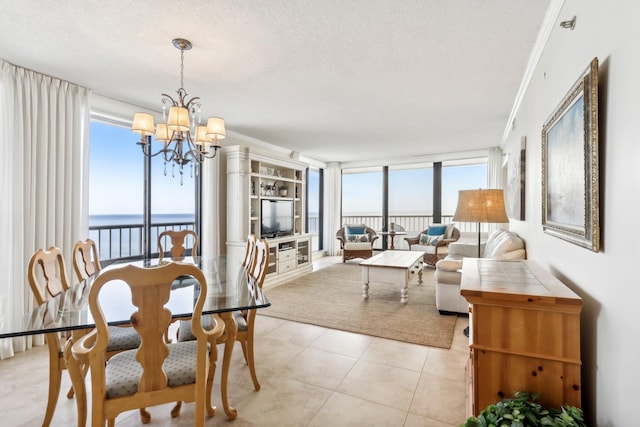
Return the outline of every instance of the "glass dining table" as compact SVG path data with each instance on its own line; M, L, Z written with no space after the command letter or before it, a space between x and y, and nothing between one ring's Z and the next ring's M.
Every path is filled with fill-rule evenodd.
M225 342L221 376L221 400L227 419L232 420L237 417L237 411L229 405L227 393L229 367L238 327L232 315L233 311L264 308L270 306L269 300L257 286L251 292L247 283L247 275L240 260L233 260L224 256L219 256L214 258L187 257L180 261L197 265L203 272L207 281L207 295L202 314L219 314L225 323ZM72 331L71 338L67 341L64 351L66 364L75 363L70 352L73 341L95 327L88 305L88 297L94 275L48 300L28 313L18 314L11 318L0 317L0 338L34 335L43 333ZM109 325L125 325L129 323L129 318L135 308L131 302L128 287L123 283L121 288L111 285L107 292L101 292L100 304ZM172 313L172 317L177 320L191 317L199 291L199 283L190 277L174 280L172 287L170 299L166 306ZM78 426L86 424L86 393L83 382L79 385L71 376L76 396L78 411ZM153 259L118 262L105 267L102 271L129 264L150 268L172 261L166 259Z

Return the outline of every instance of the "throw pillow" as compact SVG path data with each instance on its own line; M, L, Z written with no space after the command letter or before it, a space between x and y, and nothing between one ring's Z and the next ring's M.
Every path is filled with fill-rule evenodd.
M366 234L366 226L364 225L345 225L345 235L356 234L354 235L359 235Z
M347 242L353 243L356 242L360 243L365 242L369 242L369 235L367 234L351 234L347 235Z
M444 235L446 230L447 225L433 225L428 228L427 233L427 234L431 236Z
M424 246L433 245L431 246L436 246L441 239L443 238L443 234L435 236L430 235L421 233L419 239L419 244Z

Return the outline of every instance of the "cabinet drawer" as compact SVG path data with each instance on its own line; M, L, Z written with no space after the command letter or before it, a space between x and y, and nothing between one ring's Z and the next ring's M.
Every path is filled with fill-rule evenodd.
M294 270L296 269L296 262L294 258L293 260L289 261L282 262L278 262L278 274L279 274Z
M279 251L278 254L278 261L281 262L285 262L290 261L295 259L296 253L295 249L291 249L289 250Z

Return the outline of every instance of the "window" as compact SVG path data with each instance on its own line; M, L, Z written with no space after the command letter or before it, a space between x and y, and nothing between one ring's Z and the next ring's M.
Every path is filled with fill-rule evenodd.
M143 155L139 146L135 144L135 135L127 128L95 121L90 123L89 210L89 236L97 243L101 259L105 260L142 255L141 247L142 237L142 224L144 204L144 170Z
M433 213L433 168L425 166L415 166L411 167L389 167L388 178L388 222L401 227L411 235L416 235L421 231L427 228ZM398 249L408 249L408 245L402 236L396 236L394 246Z
M342 181L342 224L364 224L375 230L382 230L382 172L381 168L364 170L343 170ZM374 248L381 248L381 239L377 239L374 243Z
M143 216L146 197L144 187L146 158L136 143L139 137L124 126L92 120L90 126L89 207L89 237L97 242L102 261L133 257L140 257L144 255L143 238L145 231ZM151 187L150 204L151 222L149 226L151 249L150 255L157 253L157 234L166 229L175 229L194 228L196 194L195 189L195 171L193 179L189 176L190 166L185 167L185 177L181 186L178 169L173 178L171 165L167 165L167 176L164 175L164 163L160 155L151 159L149 183ZM152 149L157 152L158 144L152 141Z
M453 162L443 163L442 174L442 208L443 222L449 222L456 210L458 198L458 191L472 189L487 188L487 168L486 159L462 164L457 164ZM476 225L467 223L457 224L457 228L461 231L476 231ZM445 217L450 217L445 221ZM488 226L485 223L483 227Z
M312 234L312 250L315 252L323 248L322 241L322 194L322 171L314 168L309 168L307 176L307 207L306 211L307 215L307 232Z

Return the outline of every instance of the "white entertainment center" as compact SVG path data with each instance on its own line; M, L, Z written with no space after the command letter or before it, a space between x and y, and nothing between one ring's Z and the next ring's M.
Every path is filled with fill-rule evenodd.
M308 165L294 159L275 156L262 150L240 146L226 147L227 159L227 255L243 257L247 235L252 233L267 240L269 247L269 264L265 281L265 285L273 285L311 271L312 267L311 234L306 233L305 224L306 187L305 182L305 171Z

